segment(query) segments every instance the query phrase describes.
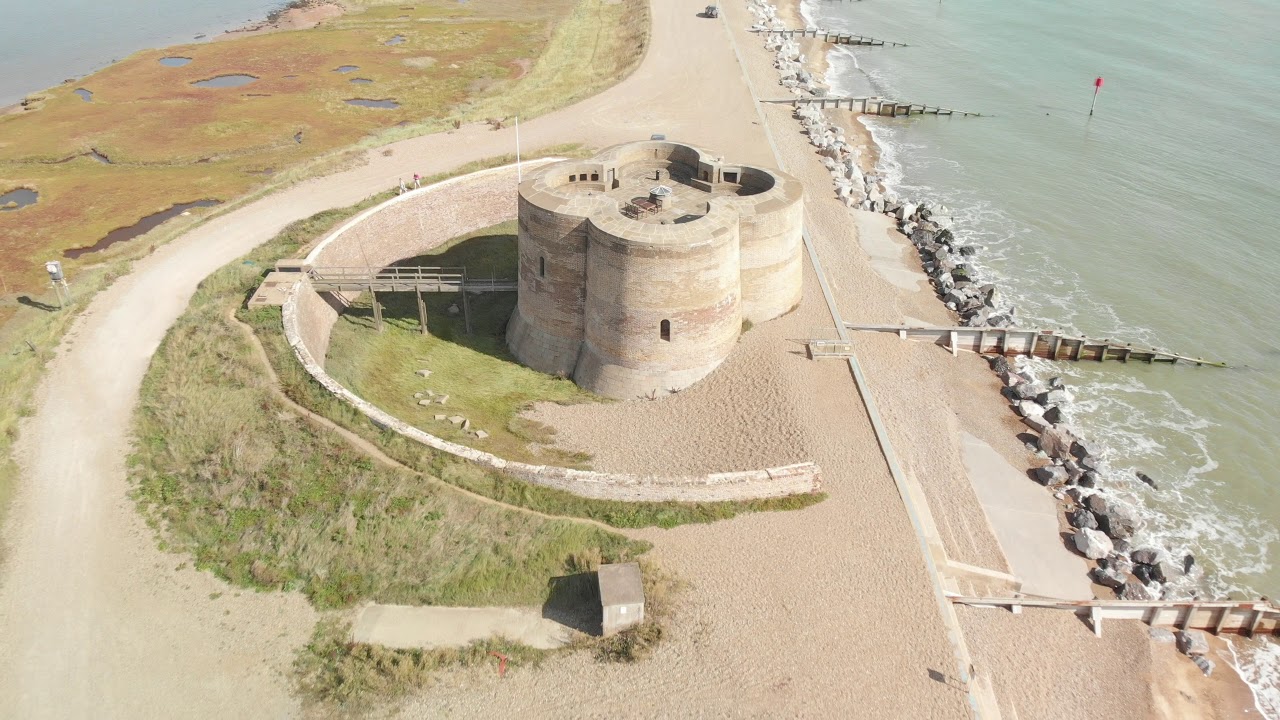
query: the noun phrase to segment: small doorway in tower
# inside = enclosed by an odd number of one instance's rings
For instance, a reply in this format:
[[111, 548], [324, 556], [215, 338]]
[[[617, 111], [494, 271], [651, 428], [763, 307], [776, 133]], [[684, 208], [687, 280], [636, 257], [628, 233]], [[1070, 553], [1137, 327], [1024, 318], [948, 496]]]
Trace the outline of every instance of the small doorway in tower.
[[669, 342], [671, 339], [671, 325], [670, 320], [665, 319], [660, 322], [660, 339]]

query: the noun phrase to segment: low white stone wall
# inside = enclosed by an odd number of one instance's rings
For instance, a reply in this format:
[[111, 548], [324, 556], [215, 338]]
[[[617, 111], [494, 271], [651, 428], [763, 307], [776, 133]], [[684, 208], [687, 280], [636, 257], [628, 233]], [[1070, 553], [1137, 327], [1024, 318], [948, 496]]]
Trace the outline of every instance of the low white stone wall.
[[[329, 375], [322, 367], [332, 327], [339, 314], [303, 279], [293, 286], [283, 307], [284, 335], [305, 369], [331, 393], [348, 403], [379, 425], [432, 448], [531, 483], [595, 499], [627, 501], [668, 501], [699, 502], [761, 499], [817, 492], [821, 487], [820, 469], [812, 462], [767, 469], [692, 476], [665, 476], [607, 473], [515, 462], [434, 436], [395, 417], [356, 395]], [[445, 181], [395, 198], [365, 212], [343, 225], [309, 254], [307, 262], [314, 265], [383, 265], [420, 253], [454, 237], [515, 217], [515, 167], [508, 166]]]

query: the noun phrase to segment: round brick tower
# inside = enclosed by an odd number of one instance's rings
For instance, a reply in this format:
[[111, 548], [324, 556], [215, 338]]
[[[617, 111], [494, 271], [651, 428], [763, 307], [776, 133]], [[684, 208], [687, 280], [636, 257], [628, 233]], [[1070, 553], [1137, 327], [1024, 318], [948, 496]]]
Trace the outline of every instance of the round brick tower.
[[709, 374], [732, 350], [745, 319], [760, 323], [790, 311], [800, 300], [802, 271], [802, 193], [798, 181], [776, 171], [728, 164], [692, 147], [662, 140], [618, 145], [587, 161], [566, 161], [543, 168], [521, 184], [519, 202], [519, 299], [506, 333], [508, 345], [519, 361], [539, 371], [571, 377], [585, 388], [609, 397], [632, 398], [681, 390]]

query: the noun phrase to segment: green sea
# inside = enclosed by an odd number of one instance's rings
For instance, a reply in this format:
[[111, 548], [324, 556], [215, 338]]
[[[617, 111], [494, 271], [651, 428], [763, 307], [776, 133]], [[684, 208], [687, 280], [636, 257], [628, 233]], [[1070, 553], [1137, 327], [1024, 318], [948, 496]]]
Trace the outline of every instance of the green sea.
[[[1280, 596], [1280, 239], [1271, 222], [1280, 217], [1280, 65], [1280, 0], [1192, 1], [908, 0], [884, 4], [806, 0], [805, 13], [810, 25], [908, 43], [908, 48], [841, 48], [829, 54], [832, 94], [871, 95], [979, 112], [989, 117], [868, 119], [882, 152], [881, 175], [902, 198], [937, 200], [953, 209], [959, 238], [984, 247], [976, 264], [1017, 307], [1021, 325], [1056, 327], [1098, 338], [1112, 338], [1227, 362], [1232, 368], [1034, 362], [1038, 376], [1063, 375], [1073, 397], [1067, 416], [1104, 455], [1106, 493], [1140, 507], [1147, 523], [1134, 545], [1155, 544], [1195, 558], [1203, 573], [1175, 589], [1182, 597]], [[1280, 662], [1256, 668], [1255, 689], [1275, 691]], [[1094, 116], [1088, 114], [1096, 77], [1104, 79]], [[1136, 479], [1138, 470], [1157, 480], [1156, 491]], [[1280, 697], [1272, 697], [1270, 712], [1280, 714]]]

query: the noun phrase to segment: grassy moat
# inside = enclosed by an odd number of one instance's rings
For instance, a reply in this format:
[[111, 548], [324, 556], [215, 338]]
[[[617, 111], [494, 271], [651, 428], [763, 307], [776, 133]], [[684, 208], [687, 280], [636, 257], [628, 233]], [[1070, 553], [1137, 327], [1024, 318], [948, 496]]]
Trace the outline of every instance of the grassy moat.
[[[355, 393], [429, 433], [513, 460], [584, 468], [587, 457], [550, 447], [555, 430], [522, 417], [521, 412], [534, 402], [579, 403], [601, 400], [569, 380], [538, 373], [517, 363], [507, 350], [504, 329], [516, 303], [516, 293], [484, 293], [470, 295], [468, 303], [472, 332], [467, 334], [459, 293], [424, 293], [428, 319], [428, 335], [422, 335], [414, 293], [383, 293], [377, 298], [384, 308], [384, 332], [375, 329], [371, 297], [366, 293], [340, 317], [333, 330], [326, 370]], [[457, 238], [428, 254], [398, 263], [410, 266], [466, 267], [472, 277], [514, 278], [517, 264], [515, 220]], [[434, 419], [439, 415], [464, 417], [490, 437], [481, 439], [446, 420]], [[428, 392], [449, 397], [445, 403], [420, 404]], [[433, 371], [428, 379], [415, 374], [423, 368]]]

